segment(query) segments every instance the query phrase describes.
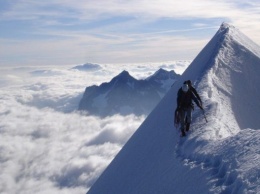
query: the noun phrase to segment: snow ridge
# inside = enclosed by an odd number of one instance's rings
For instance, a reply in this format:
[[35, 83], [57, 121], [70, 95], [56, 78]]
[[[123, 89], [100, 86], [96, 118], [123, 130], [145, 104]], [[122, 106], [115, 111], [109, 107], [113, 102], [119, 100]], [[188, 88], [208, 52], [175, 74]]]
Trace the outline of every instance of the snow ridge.
[[[229, 194], [260, 193], [260, 145], [260, 122], [258, 118], [260, 107], [258, 100], [260, 96], [260, 86], [255, 83], [260, 83], [260, 48], [233, 26], [223, 23], [217, 33], [202, 50], [172, 88], [151, 113], [125, 145], [116, 157], [88, 192], [88, 194], [103, 193], [125, 194], [144, 193], [161, 193], [206, 194], [210, 193], [217, 194]], [[179, 131], [174, 129], [173, 122], [173, 117], [176, 104], [176, 93], [186, 79], [192, 80], [202, 98], [208, 122], [204, 120], [203, 114], [197, 108], [193, 113], [193, 121], [191, 127], [191, 131], [186, 138], [179, 138]]]

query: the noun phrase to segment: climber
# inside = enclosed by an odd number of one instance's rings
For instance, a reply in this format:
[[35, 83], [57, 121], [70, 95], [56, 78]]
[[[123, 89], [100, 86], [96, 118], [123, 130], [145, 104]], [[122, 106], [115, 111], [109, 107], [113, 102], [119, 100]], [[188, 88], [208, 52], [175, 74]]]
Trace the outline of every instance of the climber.
[[191, 80], [188, 80], [183, 83], [186, 84], [190, 87], [189, 88], [191, 91], [193, 93], [200, 103], [202, 106], [202, 101], [199, 95], [196, 90], [192, 85], [192, 84]]
[[177, 96], [177, 107], [176, 111], [177, 111], [180, 117], [181, 131], [182, 134], [180, 135], [184, 136], [186, 135], [185, 131], [189, 131], [190, 127], [190, 124], [192, 120], [192, 111], [194, 108], [194, 106], [192, 102], [194, 101], [201, 110], [203, 110], [203, 108], [200, 102], [190, 88], [187, 83], [184, 83], [182, 87], [179, 90]]

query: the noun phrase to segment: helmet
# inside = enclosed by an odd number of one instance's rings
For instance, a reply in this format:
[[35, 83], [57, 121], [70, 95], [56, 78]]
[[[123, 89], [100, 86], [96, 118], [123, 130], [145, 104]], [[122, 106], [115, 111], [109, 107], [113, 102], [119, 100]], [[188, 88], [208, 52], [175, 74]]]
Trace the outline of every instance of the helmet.
[[182, 91], [186, 93], [188, 91], [189, 87], [187, 84], [183, 84], [182, 89]]
[[192, 84], [191, 80], [187, 80], [182, 84], [185, 84], [192, 85]]
[[187, 80], [186, 82], [188, 85], [192, 85], [192, 84], [191, 80]]

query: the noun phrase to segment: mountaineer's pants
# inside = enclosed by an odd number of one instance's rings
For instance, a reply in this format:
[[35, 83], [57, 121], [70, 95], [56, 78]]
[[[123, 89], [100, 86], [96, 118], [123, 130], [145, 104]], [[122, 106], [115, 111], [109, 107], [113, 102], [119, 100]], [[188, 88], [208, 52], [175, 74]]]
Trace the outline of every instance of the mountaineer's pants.
[[[191, 107], [186, 109], [181, 109], [180, 112], [180, 117], [181, 129], [182, 131], [185, 130], [185, 126], [186, 122], [189, 123], [191, 123], [192, 119], [192, 109]], [[186, 119], [187, 116], [187, 121]]]

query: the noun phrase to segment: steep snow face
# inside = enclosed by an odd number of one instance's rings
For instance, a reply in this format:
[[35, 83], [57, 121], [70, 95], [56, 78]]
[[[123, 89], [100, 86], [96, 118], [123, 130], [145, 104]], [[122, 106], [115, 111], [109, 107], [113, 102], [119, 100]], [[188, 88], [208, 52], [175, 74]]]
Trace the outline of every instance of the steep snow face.
[[250, 128], [254, 129], [258, 129], [260, 126], [260, 120], [258, 115], [260, 108], [260, 102], [259, 104], [260, 95], [259, 88], [260, 78], [259, 74], [260, 70], [260, 47], [252, 42], [245, 36], [233, 27], [229, 27], [230, 31], [227, 35], [226, 38], [227, 45], [221, 50], [219, 59], [217, 64], [221, 67], [216, 66], [215, 68], [223, 68], [225, 72], [228, 72], [230, 80], [230, 89], [229, 96], [231, 103], [231, 107], [233, 111], [235, 118], [239, 125], [240, 129]]
[[[260, 63], [260, 48], [234, 27], [224, 23], [216, 34], [194, 60], [180, 78], [147, 118], [88, 192], [89, 194], [102, 193], [128, 194], [141, 193], [162, 193], [166, 194], [175, 193], [189, 194], [230, 193], [240, 194], [245, 193], [260, 193], [260, 187], [260, 157], [259, 153], [260, 136], [259, 109], [260, 89], [259, 85]], [[205, 121], [202, 112], [196, 108], [193, 114], [193, 119], [190, 132], [186, 138], [179, 138], [179, 131], [174, 129], [173, 120], [174, 111], [176, 107], [176, 94], [183, 82], [188, 79], [192, 80], [202, 98], [208, 122]]]
[[260, 128], [260, 122], [258, 114], [260, 107], [259, 98], [260, 100], [260, 93], [256, 90], [260, 87], [256, 84], [260, 82], [260, 76], [258, 75], [260, 71], [260, 48], [239, 31], [232, 26], [225, 28], [222, 26], [218, 34], [223, 33], [221, 42], [218, 47], [216, 55], [213, 62], [213, 65], [203, 77], [198, 87], [204, 97], [209, 102], [206, 102], [209, 108], [209, 111], [212, 111], [212, 115], [214, 122], [217, 122], [216, 128], [212, 128], [212, 133], [214, 133], [215, 138], [222, 138], [237, 133], [241, 129], [249, 128], [256, 129]]

